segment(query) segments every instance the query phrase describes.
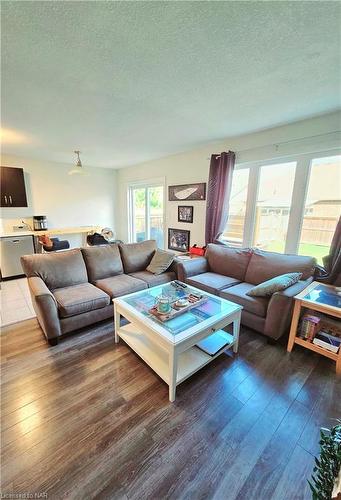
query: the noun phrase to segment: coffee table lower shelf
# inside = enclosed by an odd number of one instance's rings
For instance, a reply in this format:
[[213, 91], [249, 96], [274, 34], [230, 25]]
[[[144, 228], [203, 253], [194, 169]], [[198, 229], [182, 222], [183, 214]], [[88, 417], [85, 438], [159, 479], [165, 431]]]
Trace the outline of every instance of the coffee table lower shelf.
[[[152, 341], [140, 331], [138, 327], [132, 323], [119, 328], [118, 333], [119, 337], [142, 359], [170, 386], [169, 354], [165, 350]], [[178, 385], [220, 355], [223, 351], [219, 351], [215, 356], [211, 356], [205, 353], [197, 347], [193, 346], [178, 355], [177, 360], [177, 366], [176, 385]], [[223, 349], [226, 350], [233, 347], [234, 341]]]

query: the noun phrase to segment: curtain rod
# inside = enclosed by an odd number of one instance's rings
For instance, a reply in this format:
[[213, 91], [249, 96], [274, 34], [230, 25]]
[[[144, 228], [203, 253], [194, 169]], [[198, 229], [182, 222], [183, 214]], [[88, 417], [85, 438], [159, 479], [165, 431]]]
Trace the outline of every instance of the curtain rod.
[[[333, 134], [340, 133], [341, 131], [341, 130], [331, 132], [322, 134], [318, 134], [313, 136], [309, 136], [301, 138], [289, 140], [290, 141], [285, 141], [272, 144], [263, 145], [261, 146], [257, 146], [250, 148], [242, 150], [237, 150], [236, 152], [237, 154], [255, 150], [265, 148], [270, 146], [274, 146], [277, 150], [280, 145], [289, 144], [295, 142], [302, 141], [306, 139], [313, 139], [315, 138], [327, 136]], [[217, 153], [216, 157], [218, 158], [221, 156]], [[210, 157], [206, 159], [210, 161]]]

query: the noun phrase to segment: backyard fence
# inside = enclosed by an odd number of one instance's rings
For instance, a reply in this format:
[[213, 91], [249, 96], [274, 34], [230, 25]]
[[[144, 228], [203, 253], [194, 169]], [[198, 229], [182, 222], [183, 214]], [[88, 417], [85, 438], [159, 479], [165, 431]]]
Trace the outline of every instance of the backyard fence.
[[307, 216], [303, 218], [303, 222], [301, 236], [301, 243], [309, 243], [317, 245], [328, 246], [330, 245], [335, 229], [338, 219], [337, 217]]
[[[269, 213], [262, 213], [262, 209], [257, 209], [254, 237], [254, 244], [261, 246], [263, 242], [274, 241], [285, 241], [289, 215], [281, 213], [279, 208], [277, 214], [275, 209]], [[304, 216], [303, 220], [300, 243], [326, 246], [330, 245], [335, 229], [338, 220], [337, 216], [328, 217], [326, 216], [310, 216]], [[243, 241], [243, 235], [245, 220], [243, 215], [231, 215], [229, 217], [228, 225], [223, 235], [226, 239], [234, 241]]]

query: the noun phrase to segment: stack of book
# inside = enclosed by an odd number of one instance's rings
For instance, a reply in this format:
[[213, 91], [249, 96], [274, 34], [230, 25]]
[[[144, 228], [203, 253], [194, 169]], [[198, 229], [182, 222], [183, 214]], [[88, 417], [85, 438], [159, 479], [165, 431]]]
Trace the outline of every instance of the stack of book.
[[341, 343], [341, 328], [340, 321], [330, 317], [322, 315], [319, 330], [313, 339], [313, 343], [330, 351], [336, 353], [339, 351]]
[[337, 354], [341, 345], [341, 333], [340, 322], [321, 314], [319, 315], [308, 312], [302, 317], [298, 336], [303, 339], [330, 351]]
[[341, 338], [327, 333], [322, 330], [318, 332], [313, 340], [313, 343], [334, 353], [336, 353], [339, 351], [341, 343]]
[[310, 314], [305, 314], [302, 319], [300, 328], [299, 333], [299, 337], [307, 341], [312, 342], [315, 336], [319, 330], [319, 324], [321, 320], [322, 319], [318, 316]]

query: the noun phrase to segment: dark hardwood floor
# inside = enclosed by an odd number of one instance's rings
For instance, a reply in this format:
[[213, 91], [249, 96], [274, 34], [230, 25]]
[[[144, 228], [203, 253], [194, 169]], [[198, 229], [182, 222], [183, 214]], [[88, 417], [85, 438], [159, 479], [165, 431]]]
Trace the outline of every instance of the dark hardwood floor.
[[335, 375], [333, 362], [298, 347], [289, 355], [282, 345], [269, 345], [263, 336], [242, 328], [240, 351], [238, 357], [223, 355], [178, 387], [176, 403], [168, 403], [168, 387], [123, 343], [115, 346], [111, 322], [102, 324], [64, 339], [55, 347], [48, 347], [35, 320], [31, 320], [2, 329], [2, 459], [1, 463], [2, 493], [46, 493], [48, 498], [181, 499], [292, 499], [311, 498], [307, 483], [312, 471], [314, 456], [318, 451], [319, 427], [333, 425], [333, 419], [341, 416], [341, 381]]

